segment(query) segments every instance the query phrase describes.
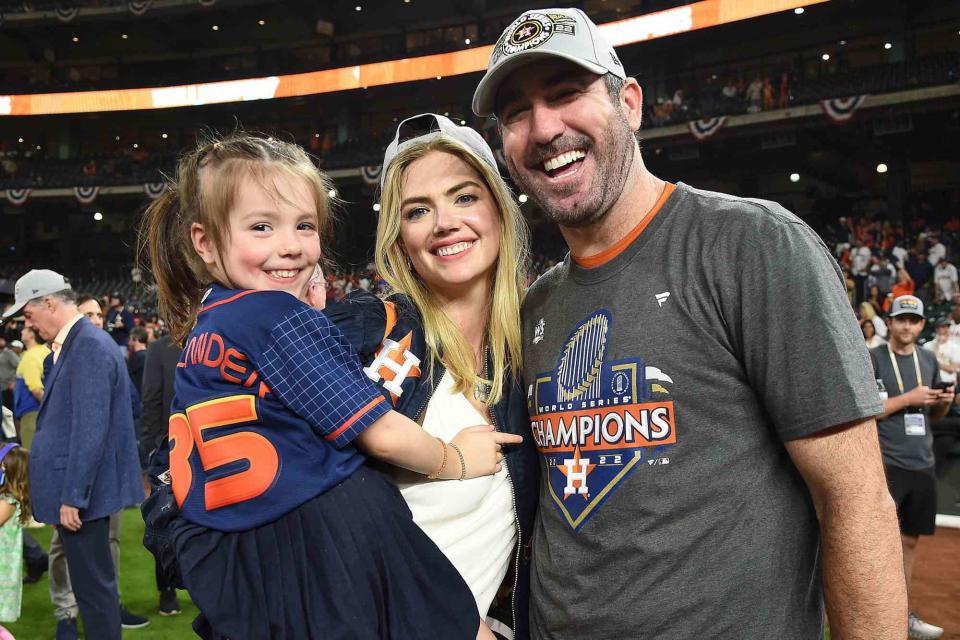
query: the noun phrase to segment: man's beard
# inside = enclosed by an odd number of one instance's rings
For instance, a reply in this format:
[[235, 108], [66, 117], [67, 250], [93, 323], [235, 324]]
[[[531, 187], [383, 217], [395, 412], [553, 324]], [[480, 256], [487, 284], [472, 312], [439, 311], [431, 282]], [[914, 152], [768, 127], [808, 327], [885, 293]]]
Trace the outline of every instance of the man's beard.
[[562, 226], [577, 228], [589, 226], [603, 218], [624, 190], [635, 148], [633, 133], [624, 115], [618, 109], [614, 124], [606, 130], [599, 144], [584, 135], [571, 135], [553, 141], [548, 145], [537, 146], [532, 159], [526, 164], [542, 167], [543, 160], [574, 149], [584, 149], [592, 156], [596, 169], [592, 184], [582, 198], [564, 208], [560, 208], [551, 198], [568, 196], [580, 186], [575, 183], [560, 191], [545, 186], [537, 186], [526, 180], [508, 156], [507, 163], [509, 172], [521, 191], [531, 197], [540, 209], [553, 221]]

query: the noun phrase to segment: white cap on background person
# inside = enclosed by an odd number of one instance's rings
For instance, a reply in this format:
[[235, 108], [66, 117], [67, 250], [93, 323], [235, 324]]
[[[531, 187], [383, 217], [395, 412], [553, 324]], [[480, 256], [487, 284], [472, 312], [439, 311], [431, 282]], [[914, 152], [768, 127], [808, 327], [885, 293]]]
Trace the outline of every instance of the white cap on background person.
[[14, 293], [15, 303], [3, 313], [3, 319], [7, 319], [20, 311], [27, 302], [64, 290], [71, 289], [71, 285], [65, 277], [54, 271], [46, 269], [33, 269], [16, 281]]

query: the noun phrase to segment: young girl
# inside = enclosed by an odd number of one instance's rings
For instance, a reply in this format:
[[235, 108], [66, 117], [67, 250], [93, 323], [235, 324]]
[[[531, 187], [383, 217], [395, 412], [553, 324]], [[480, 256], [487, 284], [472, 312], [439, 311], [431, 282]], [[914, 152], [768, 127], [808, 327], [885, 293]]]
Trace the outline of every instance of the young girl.
[[175, 184], [149, 207], [144, 223], [162, 311], [176, 340], [186, 339], [178, 366], [169, 429], [171, 490], [182, 512], [171, 532], [183, 582], [203, 615], [194, 625], [201, 637], [237, 640], [269, 638], [492, 638], [480, 621], [470, 591], [450, 563], [413, 522], [394, 485], [367, 466], [355, 446], [374, 456], [432, 478], [468, 478], [495, 473], [501, 468], [500, 446], [522, 438], [475, 426], [448, 444], [433, 437], [393, 410], [361, 369], [353, 350], [323, 314], [303, 302], [321, 255], [321, 235], [328, 219], [328, 182], [298, 146], [239, 133], [202, 145], [179, 162]]
[[22, 527], [30, 520], [31, 512], [28, 471], [29, 451], [14, 443], [8, 443], [0, 447], [0, 622], [13, 622], [19, 619], [21, 607], [22, 575]]

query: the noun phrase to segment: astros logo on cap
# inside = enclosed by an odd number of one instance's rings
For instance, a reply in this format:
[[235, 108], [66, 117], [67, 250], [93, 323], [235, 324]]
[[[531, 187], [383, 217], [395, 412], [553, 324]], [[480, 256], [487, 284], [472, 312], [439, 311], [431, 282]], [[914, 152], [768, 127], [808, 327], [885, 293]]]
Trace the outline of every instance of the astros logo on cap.
[[554, 33], [563, 33], [574, 36], [576, 26], [574, 18], [560, 14], [548, 14], [535, 12], [522, 15], [509, 27], [505, 30], [504, 35], [497, 47], [499, 55], [512, 55], [539, 46], [551, 38]]

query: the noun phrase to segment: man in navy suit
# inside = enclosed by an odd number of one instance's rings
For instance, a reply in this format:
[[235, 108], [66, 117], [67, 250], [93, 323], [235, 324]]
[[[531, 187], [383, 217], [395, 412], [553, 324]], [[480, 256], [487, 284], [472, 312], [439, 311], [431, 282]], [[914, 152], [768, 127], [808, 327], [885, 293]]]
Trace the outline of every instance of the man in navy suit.
[[45, 383], [45, 394], [39, 411], [30, 462], [31, 492], [35, 517], [42, 522], [57, 525], [69, 566], [70, 577], [88, 638], [120, 640], [120, 609], [116, 579], [109, 544], [109, 515], [142, 502], [143, 494], [130, 400], [129, 378], [124, 361], [109, 335], [94, 327], [77, 309], [76, 295], [64, 277], [50, 270], [32, 270], [15, 283], [15, 303], [4, 315], [4, 319], [22, 310], [27, 326], [33, 326], [53, 347], [53, 366]]

